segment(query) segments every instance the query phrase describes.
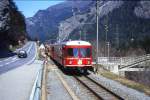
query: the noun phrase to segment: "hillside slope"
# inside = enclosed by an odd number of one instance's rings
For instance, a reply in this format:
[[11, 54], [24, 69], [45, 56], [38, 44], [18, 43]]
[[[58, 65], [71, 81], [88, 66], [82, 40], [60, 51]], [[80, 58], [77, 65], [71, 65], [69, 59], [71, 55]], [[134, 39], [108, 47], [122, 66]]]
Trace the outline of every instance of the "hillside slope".
[[[106, 42], [110, 42], [111, 47], [118, 51], [121, 49], [127, 51], [131, 48], [129, 47], [135, 48], [139, 48], [144, 49], [146, 53], [150, 52], [150, 29], [150, 8], [149, 10], [150, 1], [144, 1], [140, 0], [136, 1], [123, 1], [125, 0], [113, 1], [106, 0], [104, 1], [100, 1], [99, 3], [99, 7], [98, 9], [100, 14], [99, 17], [99, 40], [103, 53], [101, 53], [107, 55], [103, 52], [106, 52]], [[48, 9], [37, 12], [33, 17], [29, 18], [26, 20], [28, 33], [33, 38], [38, 38], [43, 41], [48, 39], [53, 40], [53, 39], [57, 40], [64, 41], [68, 39], [84, 39], [95, 43], [96, 37], [96, 13], [95, 8], [96, 2], [91, 0], [87, 1], [78, 1], [80, 2], [67, 1], [63, 3], [50, 7]], [[72, 9], [73, 7], [74, 14], [72, 13]]]
[[[41, 40], [41, 41], [45, 41], [44, 40], [52, 38], [52, 39], [56, 39], [58, 35], [58, 26], [61, 24], [59, 23], [71, 17], [72, 15], [73, 17], [72, 11], [72, 7], [74, 7], [77, 5], [72, 1], [66, 1], [68, 2], [63, 2], [63, 3], [52, 6], [44, 10], [39, 10], [33, 17], [29, 18], [26, 19], [27, 28], [27, 32], [28, 32], [32, 39], [37, 38]], [[91, 1], [80, 1], [78, 4], [79, 9], [83, 12], [90, 7], [87, 5], [89, 5]]]

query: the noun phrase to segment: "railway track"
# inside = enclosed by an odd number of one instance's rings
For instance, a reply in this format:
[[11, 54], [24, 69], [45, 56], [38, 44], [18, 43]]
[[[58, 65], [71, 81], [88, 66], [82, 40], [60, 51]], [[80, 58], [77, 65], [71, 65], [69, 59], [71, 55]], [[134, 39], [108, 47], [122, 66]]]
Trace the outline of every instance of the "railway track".
[[90, 91], [94, 94], [92, 95], [95, 95], [98, 99], [103, 100], [125, 100], [122, 98], [118, 95], [109, 90], [98, 83], [89, 77], [88, 76], [84, 76], [80, 77], [74, 76], [75, 79]]
[[[102, 86], [102, 85], [98, 83], [93, 79], [92, 79], [88, 76], [79, 76], [75, 74], [76, 75], [72, 75], [74, 76], [72, 77], [74, 81], [77, 81], [78, 85], [82, 85], [80, 86], [79, 86], [81, 90], [80, 89], [80, 93], [82, 90], [83, 94], [86, 93], [90, 94], [86, 96], [88, 96], [92, 98], [96, 98], [92, 100], [125, 100], [116, 94], [112, 92], [106, 88]], [[64, 74], [61, 71], [57, 70], [59, 72], [56, 72], [57, 75], [61, 81], [65, 88], [68, 92], [73, 100], [79, 100], [81, 99], [79, 95], [73, 92], [75, 91], [71, 89], [67, 82], [65, 82], [65, 81], [62, 74]]]

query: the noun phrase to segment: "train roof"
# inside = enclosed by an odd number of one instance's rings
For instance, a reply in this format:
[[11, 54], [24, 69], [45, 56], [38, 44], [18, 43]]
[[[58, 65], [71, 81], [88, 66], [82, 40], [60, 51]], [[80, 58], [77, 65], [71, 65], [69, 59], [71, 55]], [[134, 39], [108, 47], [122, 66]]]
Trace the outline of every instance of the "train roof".
[[77, 40], [73, 40], [75, 41], [70, 41], [64, 42], [61, 44], [69, 46], [70, 45], [82, 45], [91, 46], [91, 44], [89, 42], [85, 41]]

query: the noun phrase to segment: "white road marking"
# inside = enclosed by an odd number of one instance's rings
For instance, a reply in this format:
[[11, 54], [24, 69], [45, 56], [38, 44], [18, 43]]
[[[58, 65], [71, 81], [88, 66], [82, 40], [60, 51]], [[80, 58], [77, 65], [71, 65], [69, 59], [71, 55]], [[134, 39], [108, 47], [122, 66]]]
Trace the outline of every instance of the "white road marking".
[[[1, 68], [2, 66], [10, 64], [18, 60], [17, 57], [12, 58], [11, 56], [12, 60], [8, 62], [3, 64], [4, 65], [0, 65]], [[10, 59], [10, 58], [9, 57], [9, 59]], [[7, 58], [7, 60], [8, 60], [8, 59]], [[6, 60], [5, 59], [5, 61], [6, 61]], [[1, 60], [1, 62], [2, 62], [2, 61]]]
[[[10, 64], [16, 61], [19, 60], [17, 57], [9, 57], [9, 58], [0, 61], [0, 62], [3, 62], [3, 61], [8, 61], [9, 59], [11, 59], [11, 61], [3, 64], [3, 65], [0, 65], [1, 68], [2, 66]], [[30, 47], [28, 48], [27, 53], [29, 53], [30, 50], [30, 51], [33, 45], [33, 43], [32, 44], [30, 44]], [[36, 56], [32, 58], [34, 58], [27, 63], [26, 64], [28, 64], [31, 63], [35, 59]], [[29, 43], [26, 45], [24, 47], [26, 46], [29, 45]], [[22, 48], [19, 48], [19, 49], [22, 49]], [[37, 50], [36, 50], [37, 53]], [[35, 43], [34, 43], [35, 44]], [[12, 58], [12, 59], [11, 58]], [[24, 64], [25, 65], [25, 64]]]
[[[13, 59], [11, 61], [6, 63], [2, 65], [0, 65], [1, 68], [2, 66], [10, 64], [18, 60], [20, 60], [16, 57], [10, 57], [4, 60], [6, 61], [11, 58]], [[27, 51], [28, 54], [34, 44], [35, 47], [35, 51], [37, 54], [37, 49], [35, 45], [35, 43], [32, 43]], [[21, 65], [24, 66], [22, 65], [27, 65], [31, 63], [33, 60], [34, 62], [35, 57], [36, 59], [36, 55], [35, 53], [34, 57], [25, 64]], [[0, 62], [1, 62], [5, 61], [3, 60], [1, 61]]]
[[[12, 58], [12, 61], [8, 62], [8, 63], [5, 63], [5, 65], [7, 65], [16, 61], [19, 60], [17, 57]], [[36, 58], [36, 53], [35, 56], [28, 62], [26, 64], [30, 64]], [[29, 52], [31, 49], [33, 45], [35, 45], [35, 43], [34, 44], [31, 44], [31, 46], [29, 48], [27, 52]], [[36, 50], [35, 51], [37, 53], [37, 48], [35, 47]], [[25, 65], [25, 64], [24, 65]]]
[[6, 61], [14, 57], [10, 57], [8, 58], [7, 58], [1, 61], [0, 62]]
[[7, 62], [7, 63], [4, 64], [6, 65], [11, 64], [9, 63], [11, 62]]
[[12, 63], [18, 60], [19, 59], [16, 59], [11, 61], [9, 62]]
[[28, 54], [31, 49], [33, 45], [32, 43], [27, 51]]
[[[28, 47], [26, 46], [30, 45], [31, 42], [29, 42], [21, 48], [17, 49], [16, 48], [16, 52], [18, 50], [18, 51], [22, 49]], [[8, 58], [7, 58], [3, 60], [0, 61], [1, 62], [9, 60], [11, 58], [12, 58], [14, 57], [10, 57]], [[29, 47], [31, 48], [33, 44]], [[30, 49], [27, 50], [30, 51]]]
[[34, 42], [35, 49], [35, 53], [36, 53], [32, 59], [28, 62], [25, 64], [24, 65], [28, 64], [26, 65], [28, 65], [36, 59], [37, 52], [37, 48], [35, 43]]
[[11, 58], [7, 58], [7, 59], [2, 60], [5, 61], [6, 61], [10, 59]]
[[11, 60], [16, 60], [18, 58], [16, 57], [15, 57]]

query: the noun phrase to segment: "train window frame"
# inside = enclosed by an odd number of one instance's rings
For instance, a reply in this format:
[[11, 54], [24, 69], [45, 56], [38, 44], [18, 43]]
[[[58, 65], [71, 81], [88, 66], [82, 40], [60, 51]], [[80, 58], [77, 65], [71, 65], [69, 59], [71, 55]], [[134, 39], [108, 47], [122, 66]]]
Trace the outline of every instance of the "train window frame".
[[[67, 57], [75, 57], [75, 58], [79, 57], [79, 48], [67, 48], [67, 53], [66, 51]], [[77, 50], [77, 52], [74, 51]]]
[[[66, 56], [69, 57], [73, 57], [78, 58], [76, 57], [86, 58], [91, 57], [91, 48], [67, 48], [66, 52]], [[82, 51], [83, 51], [83, 52], [82, 53]]]
[[72, 53], [73, 49], [74, 48], [67, 48], [66, 52], [67, 51], [66, 53], [68, 58], [69, 57], [73, 57], [73, 51]]
[[73, 48], [73, 57], [79, 57], [79, 48]]
[[[82, 58], [91, 57], [91, 48], [80, 48], [80, 57]], [[83, 54], [82, 51], [85, 51]], [[88, 51], [88, 52], [87, 53], [87, 51]]]

